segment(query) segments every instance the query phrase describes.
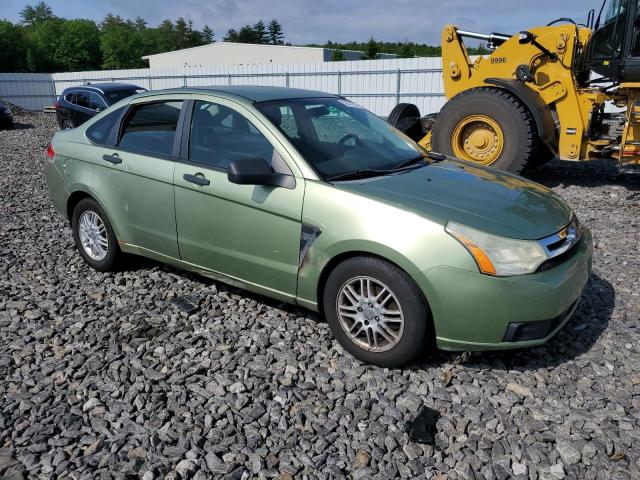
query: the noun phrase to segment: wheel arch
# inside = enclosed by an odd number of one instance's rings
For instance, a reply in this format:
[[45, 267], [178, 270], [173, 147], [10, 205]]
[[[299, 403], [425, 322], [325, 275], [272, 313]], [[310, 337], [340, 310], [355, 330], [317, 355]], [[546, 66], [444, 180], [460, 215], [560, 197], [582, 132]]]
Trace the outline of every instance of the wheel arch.
[[485, 83], [505, 90], [521, 101], [531, 114], [534, 120], [540, 140], [552, 149], [553, 152], [557, 151], [557, 132], [555, 123], [549, 107], [545, 104], [540, 95], [528, 87], [522, 82], [515, 80], [499, 78], [486, 78]]
[[[323, 296], [327, 281], [332, 271], [341, 263], [349, 259], [359, 257], [366, 257], [377, 258], [394, 266], [408, 275], [413, 279], [412, 268], [407, 268], [398, 262], [390, 259], [384, 255], [370, 251], [364, 250], [350, 250], [335, 254], [329, 259], [322, 268], [318, 278], [316, 293], [316, 301], [320, 315], [324, 316]], [[432, 317], [428, 299], [420, 287], [418, 287], [426, 306], [429, 310], [429, 315]]]
[[121, 238], [117, 227], [108, 211], [105, 207], [104, 204], [96, 194], [90, 190], [83, 188], [77, 188], [71, 192], [67, 200], [66, 207], [67, 220], [72, 223], [73, 212], [78, 203], [85, 198], [91, 199], [97, 203], [107, 217], [117, 239]]

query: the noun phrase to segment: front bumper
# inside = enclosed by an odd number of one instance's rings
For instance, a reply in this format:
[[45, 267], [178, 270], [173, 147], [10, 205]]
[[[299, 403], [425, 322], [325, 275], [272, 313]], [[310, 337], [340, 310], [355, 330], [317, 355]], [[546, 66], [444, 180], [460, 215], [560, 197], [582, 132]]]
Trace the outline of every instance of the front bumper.
[[[526, 275], [507, 277], [494, 277], [450, 267], [435, 267], [414, 278], [426, 294], [432, 312], [438, 348], [457, 351], [468, 350], [494, 350], [527, 347], [543, 344], [556, 334], [571, 317], [591, 272], [592, 252], [592, 238], [589, 230], [583, 226], [583, 232], [574, 255], [563, 263], [547, 271]], [[539, 329], [544, 336], [533, 340], [515, 341], [504, 341], [514, 335], [507, 335], [511, 323], [527, 324], [546, 321], [549, 327]]]

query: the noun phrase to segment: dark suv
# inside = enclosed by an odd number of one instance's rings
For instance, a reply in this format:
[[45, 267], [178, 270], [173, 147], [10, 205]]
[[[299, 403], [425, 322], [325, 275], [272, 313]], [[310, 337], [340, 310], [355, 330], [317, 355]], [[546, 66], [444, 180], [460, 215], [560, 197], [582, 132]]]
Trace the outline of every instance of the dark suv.
[[7, 128], [12, 128], [13, 124], [13, 120], [11, 112], [8, 106], [4, 105], [0, 100], [0, 129]]
[[147, 90], [138, 86], [130, 84], [112, 83], [104, 83], [102, 84], [88, 84], [80, 86], [67, 88], [63, 91], [55, 105], [57, 120], [61, 129], [70, 129], [80, 125], [111, 105], [123, 99]]

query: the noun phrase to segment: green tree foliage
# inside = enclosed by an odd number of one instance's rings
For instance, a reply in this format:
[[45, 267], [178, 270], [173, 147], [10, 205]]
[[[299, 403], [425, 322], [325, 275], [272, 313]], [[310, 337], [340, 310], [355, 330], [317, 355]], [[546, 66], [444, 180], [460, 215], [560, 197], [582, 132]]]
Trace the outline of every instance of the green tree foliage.
[[280, 45], [284, 44], [284, 35], [282, 27], [280, 23], [276, 19], [272, 19], [269, 24], [268, 29], [268, 43], [274, 45]]
[[268, 34], [264, 22], [260, 20], [253, 26], [253, 30], [255, 33], [255, 38], [258, 44], [268, 44]]
[[28, 70], [38, 72], [48, 72], [65, 71], [64, 66], [58, 63], [56, 59], [56, 52], [60, 46], [62, 35], [63, 37], [64, 28], [67, 21], [59, 18], [53, 18], [39, 22], [32, 26], [25, 28], [25, 36], [27, 47], [27, 57], [26, 61]]
[[[214, 33], [208, 25], [201, 32], [195, 28], [190, 20], [179, 18], [175, 21], [165, 20], [157, 27], [149, 27], [146, 21], [139, 17], [134, 20], [125, 19], [116, 15], [108, 14], [98, 27], [92, 20], [79, 19], [69, 20], [56, 17], [47, 3], [41, 2], [34, 5], [28, 5], [20, 12], [21, 22], [15, 25], [7, 21], [0, 22], [0, 71], [19, 71], [51, 72], [108, 68], [121, 69], [147, 66], [141, 56], [196, 46], [212, 42]], [[249, 28], [251, 35], [255, 35], [254, 30], [257, 25]], [[263, 35], [266, 39], [266, 30], [262, 22]], [[249, 32], [245, 29], [242, 33], [246, 37]]]
[[365, 59], [375, 59], [377, 58], [379, 53], [380, 53], [380, 48], [378, 44], [372, 36], [366, 46], [365, 53]]
[[345, 56], [342, 50], [340, 49], [336, 49], [334, 50], [333, 50], [331, 58], [332, 61], [342, 61], [346, 60]]
[[134, 22], [126, 21], [121, 17], [108, 14], [102, 22], [101, 27], [100, 45], [102, 52], [102, 67], [106, 69], [137, 68], [145, 66], [141, 57], [145, 54], [142, 49], [143, 45], [141, 33], [137, 30]]
[[20, 16], [24, 25], [33, 26], [37, 24], [54, 18], [53, 13], [51, 7], [47, 5], [44, 1], [40, 1], [36, 6], [28, 5], [20, 12]]
[[0, 21], [0, 72], [19, 72], [27, 70], [27, 50], [25, 46], [26, 41], [23, 28], [18, 25], [14, 25], [8, 21]]
[[66, 21], [61, 31], [61, 36], [57, 47], [54, 53], [54, 60], [56, 64], [62, 66], [64, 71], [75, 71], [90, 70], [101, 64], [102, 55], [100, 47], [100, 31], [95, 23], [91, 20], [81, 19]]
[[213, 29], [208, 26], [210, 25], [205, 25], [202, 31], [202, 35], [203, 39], [206, 43], [212, 43], [215, 41], [214, 38], [214, 33]]

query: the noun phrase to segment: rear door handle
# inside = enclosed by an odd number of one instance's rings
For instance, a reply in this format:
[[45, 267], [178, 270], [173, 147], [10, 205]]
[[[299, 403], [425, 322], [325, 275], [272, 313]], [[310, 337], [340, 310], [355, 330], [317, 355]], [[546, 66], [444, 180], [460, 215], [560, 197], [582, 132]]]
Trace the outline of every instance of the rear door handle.
[[117, 155], [119, 154], [115, 154], [111, 155], [103, 155], [102, 159], [113, 164], [118, 164], [122, 163], [122, 159]]
[[210, 180], [209, 180], [202, 176], [198, 175], [184, 174], [182, 178], [186, 181], [197, 185], [204, 186], [210, 185]]

